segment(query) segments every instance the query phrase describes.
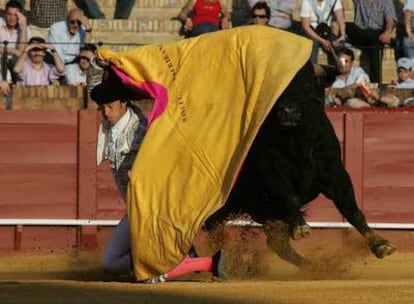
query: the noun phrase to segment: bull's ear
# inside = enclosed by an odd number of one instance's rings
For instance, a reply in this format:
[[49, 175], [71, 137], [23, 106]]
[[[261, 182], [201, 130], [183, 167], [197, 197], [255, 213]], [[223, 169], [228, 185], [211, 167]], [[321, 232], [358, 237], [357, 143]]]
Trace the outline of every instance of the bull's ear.
[[338, 69], [336, 66], [330, 65], [313, 64], [315, 74], [320, 84], [323, 88], [331, 86], [334, 81], [335, 81], [336, 77], [340, 74]]

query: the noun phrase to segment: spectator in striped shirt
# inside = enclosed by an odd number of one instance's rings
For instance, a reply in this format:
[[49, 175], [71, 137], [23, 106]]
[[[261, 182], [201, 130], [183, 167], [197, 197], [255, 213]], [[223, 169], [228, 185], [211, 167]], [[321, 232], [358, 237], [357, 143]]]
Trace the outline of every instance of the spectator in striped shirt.
[[363, 69], [368, 72], [372, 82], [377, 83], [381, 83], [381, 71], [383, 48], [385, 44], [391, 44], [391, 34], [394, 24], [397, 19], [394, 5], [391, 0], [353, 0], [355, 14], [353, 23], [347, 23], [346, 27], [346, 31], [350, 43], [355, 47], [361, 49], [360, 64]]

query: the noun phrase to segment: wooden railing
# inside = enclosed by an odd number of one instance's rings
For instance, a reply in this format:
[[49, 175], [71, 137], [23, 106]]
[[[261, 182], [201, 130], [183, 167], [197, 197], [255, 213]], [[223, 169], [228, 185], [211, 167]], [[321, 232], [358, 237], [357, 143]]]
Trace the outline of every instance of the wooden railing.
[[[101, 115], [94, 109], [71, 110], [83, 104], [83, 97], [78, 96], [74, 106], [67, 107], [67, 103], [62, 103], [63, 110], [36, 110], [43, 107], [33, 106], [34, 110], [0, 110], [0, 249], [71, 248], [99, 248], [108, 237], [113, 225], [124, 215], [124, 204], [118, 193], [107, 163], [96, 167], [96, 135]], [[335, 109], [327, 111], [341, 144], [345, 166], [351, 175], [359, 204], [370, 223], [402, 224], [401, 229], [412, 229], [403, 225], [414, 223], [414, 208], [412, 201], [414, 194], [413, 162], [414, 139], [414, 111], [409, 109], [387, 110], [378, 109], [368, 110], [356, 110]], [[343, 223], [342, 219], [332, 203], [321, 197], [312, 203], [307, 212], [307, 220], [311, 222], [326, 222]]]

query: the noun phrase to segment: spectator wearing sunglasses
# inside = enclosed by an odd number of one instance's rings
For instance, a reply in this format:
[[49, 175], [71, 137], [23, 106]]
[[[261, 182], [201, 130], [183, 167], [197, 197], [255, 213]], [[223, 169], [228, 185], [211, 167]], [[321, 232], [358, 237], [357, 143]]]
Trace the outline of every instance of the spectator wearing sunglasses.
[[96, 50], [96, 46], [92, 44], [87, 44], [80, 49], [80, 54], [76, 63], [66, 65], [65, 70], [65, 83], [69, 85], [79, 86], [86, 86], [87, 82], [87, 72], [91, 64], [90, 65], [91, 60], [94, 56]]
[[[255, 5], [260, 2], [265, 2], [269, 9], [269, 15], [267, 24], [279, 29], [283, 29], [288, 30], [292, 27], [292, 15], [296, 7], [296, 0], [270, 0], [266, 1], [260, 0], [261, 1], [253, 0], [247, 0], [248, 7], [251, 7], [250, 12], [252, 12]], [[252, 23], [255, 23], [254, 19]]]
[[266, 2], [262, 1], [260, 1], [255, 4], [252, 8], [251, 12], [252, 22], [254, 24], [263, 25], [267, 25], [269, 22], [271, 14], [270, 9], [270, 8]]
[[67, 20], [54, 23], [50, 28], [47, 40], [50, 43], [54, 44], [59, 54], [66, 64], [73, 63], [75, 59], [79, 56], [80, 48], [86, 43], [90, 43], [92, 37], [91, 35], [92, 29], [88, 19], [84, 14], [82, 10], [78, 8], [74, 8], [69, 11], [67, 16]]
[[[52, 44], [46, 44], [44, 39], [40, 37], [32, 37], [29, 42], [24, 51], [18, 58], [13, 69], [14, 73], [18, 75], [17, 85], [38, 86], [46, 86], [52, 84], [58, 83], [58, 79], [63, 76], [65, 68], [63, 61]], [[53, 59], [54, 65], [46, 63], [45, 60], [46, 53], [49, 53]]]

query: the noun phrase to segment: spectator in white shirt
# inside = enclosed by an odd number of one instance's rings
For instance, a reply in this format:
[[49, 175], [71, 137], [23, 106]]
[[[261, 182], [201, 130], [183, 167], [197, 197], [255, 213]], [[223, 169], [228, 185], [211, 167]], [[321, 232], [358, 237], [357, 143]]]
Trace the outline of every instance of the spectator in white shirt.
[[[369, 107], [376, 101], [377, 95], [369, 89], [370, 80], [369, 77], [361, 67], [354, 65], [355, 56], [353, 50], [346, 48], [342, 48], [338, 50], [338, 55], [339, 59], [342, 63], [343, 67], [340, 75], [338, 75], [331, 88], [327, 89], [327, 94], [332, 100], [335, 106], [344, 106], [352, 108], [360, 108]], [[344, 95], [343, 93], [347, 91], [345, 90], [349, 89], [349, 94]], [[336, 89], [342, 90], [340, 95]]]
[[[27, 24], [27, 18], [22, 14], [23, 8], [22, 4], [16, 0], [9, 0], [5, 6], [5, 14], [4, 19], [0, 17], [0, 42], [2, 43], [0, 47], [1, 55], [7, 55], [5, 70], [1, 72], [6, 73], [4, 78], [11, 83], [12, 81], [12, 76], [11, 71], [18, 56], [23, 52], [27, 42], [28, 41], [29, 31]], [[7, 54], [5, 54], [5, 49], [7, 50]]]
[[47, 40], [50, 43], [54, 44], [56, 49], [66, 65], [73, 62], [79, 54], [81, 46], [91, 42], [91, 35], [92, 29], [88, 19], [84, 14], [82, 10], [77, 8], [68, 11], [67, 20], [54, 23], [50, 28]]
[[76, 63], [66, 65], [65, 70], [65, 84], [77, 86], [79, 85], [86, 86], [87, 72], [90, 67], [90, 62], [93, 57], [96, 50], [96, 46], [92, 44], [87, 44], [80, 49], [80, 54], [78, 58]]
[[343, 48], [338, 51], [338, 56], [343, 65], [343, 69], [341, 74], [337, 76], [336, 80], [332, 85], [333, 88], [343, 88], [354, 84], [363, 82], [368, 83], [370, 82], [369, 76], [367, 74], [361, 67], [354, 65], [355, 56], [353, 51], [347, 48]]
[[[345, 21], [343, 7], [340, 0], [302, 0], [300, 14], [302, 27], [306, 35], [313, 40], [313, 47], [311, 57], [311, 61], [316, 64], [318, 61], [319, 48], [322, 47], [322, 50], [328, 55], [328, 63], [333, 65], [336, 63], [332, 53], [334, 47], [339, 47], [345, 40]], [[330, 33], [329, 38], [322, 35], [317, 29], [322, 23], [329, 27], [325, 29], [332, 33]], [[333, 33], [332, 28], [332, 20], [335, 19], [338, 26], [338, 33]]]

